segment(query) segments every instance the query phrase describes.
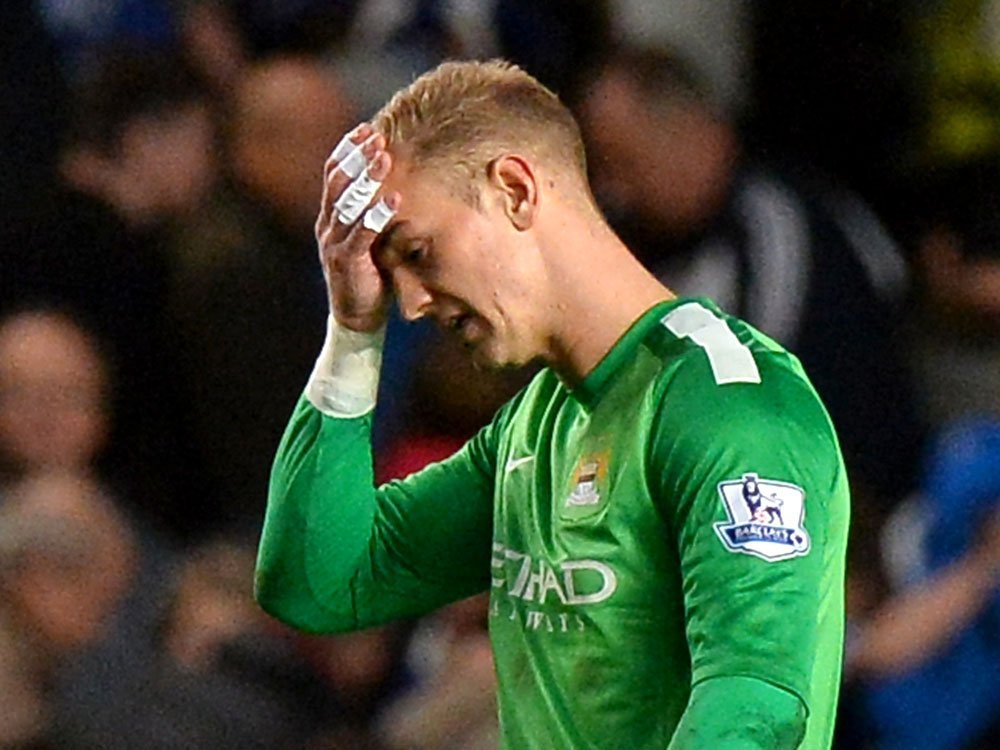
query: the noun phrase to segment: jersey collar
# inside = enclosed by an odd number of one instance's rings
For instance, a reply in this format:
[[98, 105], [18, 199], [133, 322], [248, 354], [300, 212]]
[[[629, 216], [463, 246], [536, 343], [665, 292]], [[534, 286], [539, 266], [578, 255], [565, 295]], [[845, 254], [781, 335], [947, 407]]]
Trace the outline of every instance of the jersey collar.
[[575, 387], [571, 389], [572, 396], [586, 407], [594, 406], [624, 363], [631, 359], [635, 351], [648, 334], [670, 310], [691, 299], [678, 297], [674, 299], [657, 303], [637, 319], [632, 324], [589, 374]]

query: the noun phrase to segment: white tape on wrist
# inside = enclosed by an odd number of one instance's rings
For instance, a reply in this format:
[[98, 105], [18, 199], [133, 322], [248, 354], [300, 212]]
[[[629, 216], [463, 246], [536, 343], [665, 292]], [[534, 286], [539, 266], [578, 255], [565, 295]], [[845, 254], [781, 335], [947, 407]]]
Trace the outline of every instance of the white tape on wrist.
[[373, 206], [365, 212], [362, 221], [362, 226], [366, 229], [379, 233], [383, 231], [385, 227], [395, 214], [395, 211], [389, 207], [384, 198], [382, 198]]
[[373, 411], [376, 401], [385, 332], [385, 326], [373, 333], [357, 332], [341, 327], [332, 314], [328, 318], [326, 339], [306, 386], [305, 393], [308, 400], [314, 407], [325, 415], [337, 418], [356, 418]]
[[347, 225], [353, 224], [369, 204], [381, 186], [381, 182], [370, 178], [367, 166], [362, 172], [348, 187], [335, 202], [334, 207], [338, 220]]

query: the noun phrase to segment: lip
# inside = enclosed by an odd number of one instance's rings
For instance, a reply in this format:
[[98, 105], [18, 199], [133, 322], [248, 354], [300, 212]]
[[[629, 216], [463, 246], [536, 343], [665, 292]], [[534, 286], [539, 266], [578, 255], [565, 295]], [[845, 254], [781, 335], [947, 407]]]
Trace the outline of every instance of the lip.
[[458, 313], [448, 318], [444, 326], [456, 335], [467, 345], [472, 345], [478, 343], [482, 338], [484, 333], [484, 329], [480, 320], [474, 313]]
[[457, 313], [445, 319], [443, 326], [447, 329], [452, 331], [459, 332], [470, 316], [466, 313]]

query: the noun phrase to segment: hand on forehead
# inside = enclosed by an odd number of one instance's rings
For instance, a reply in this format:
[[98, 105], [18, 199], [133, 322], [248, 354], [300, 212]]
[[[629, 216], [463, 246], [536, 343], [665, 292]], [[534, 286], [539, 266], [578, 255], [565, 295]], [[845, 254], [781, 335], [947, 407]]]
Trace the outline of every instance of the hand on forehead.
[[381, 233], [396, 212], [383, 195], [372, 205], [374, 199], [379, 193], [384, 179], [391, 167], [391, 159], [385, 151], [385, 138], [374, 132], [370, 124], [364, 123], [342, 138], [334, 149], [327, 164], [339, 170], [351, 181], [336, 200], [333, 206], [336, 220], [346, 227], [352, 225], [361, 217], [362, 227], [377, 233]]

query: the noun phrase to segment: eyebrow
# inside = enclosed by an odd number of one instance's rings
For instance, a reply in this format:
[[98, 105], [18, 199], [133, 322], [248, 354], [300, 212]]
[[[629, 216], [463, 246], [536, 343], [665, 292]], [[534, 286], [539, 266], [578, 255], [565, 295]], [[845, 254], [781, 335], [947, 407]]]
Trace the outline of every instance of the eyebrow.
[[398, 221], [393, 223], [383, 235], [383, 244], [388, 245], [393, 244], [397, 237], [398, 233], [407, 222], [405, 221]]
[[391, 247], [397, 238], [398, 233], [407, 222], [405, 220], [395, 222], [392, 224], [375, 239], [375, 254], [381, 254]]

